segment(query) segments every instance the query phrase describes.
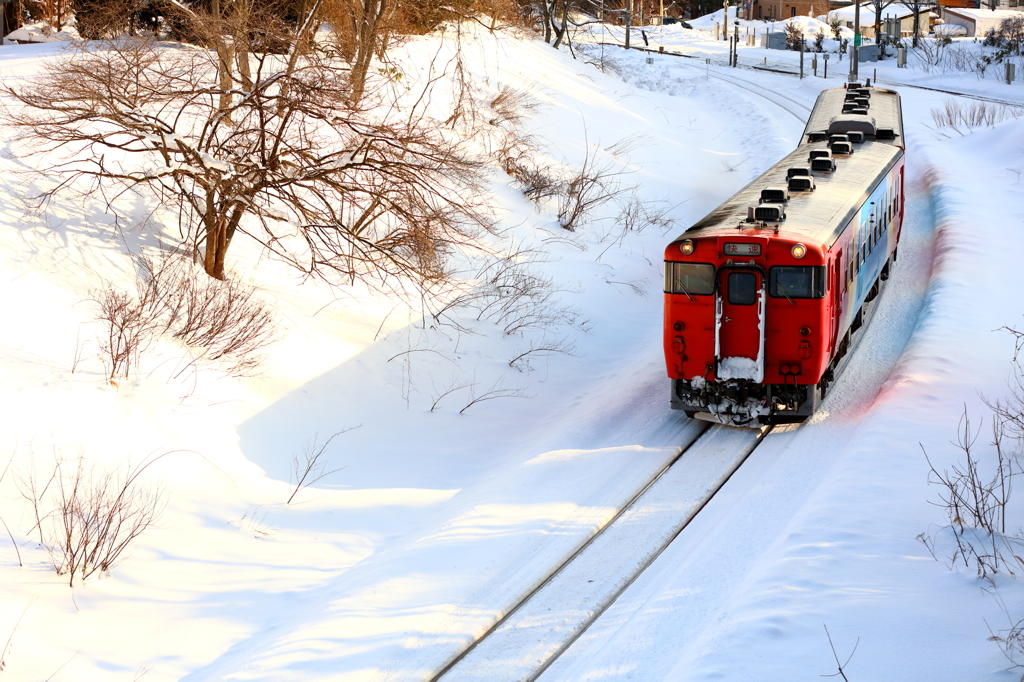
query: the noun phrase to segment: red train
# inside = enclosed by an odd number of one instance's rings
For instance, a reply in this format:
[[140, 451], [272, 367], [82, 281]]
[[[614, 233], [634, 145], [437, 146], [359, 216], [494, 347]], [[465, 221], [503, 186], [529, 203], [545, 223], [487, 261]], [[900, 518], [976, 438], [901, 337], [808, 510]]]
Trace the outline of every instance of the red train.
[[671, 386], [671, 406], [692, 417], [740, 426], [801, 422], [814, 412], [864, 319], [864, 304], [875, 299], [895, 260], [904, 212], [904, 137], [899, 95], [892, 90], [852, 83], [820, 94], [797, 149], [686, 231], [666, 248], [664, 349]]

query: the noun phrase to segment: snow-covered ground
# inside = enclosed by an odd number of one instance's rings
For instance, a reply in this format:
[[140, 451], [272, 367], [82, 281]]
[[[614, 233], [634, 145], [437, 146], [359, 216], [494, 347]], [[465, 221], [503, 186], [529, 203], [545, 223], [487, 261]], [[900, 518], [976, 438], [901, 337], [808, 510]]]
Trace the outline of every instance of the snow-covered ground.
[[[104, 285], [133, 286], [133, 253], [174, 237], [174, 223], [114, 227], [102, 204], [66, 196], [37, 211], [21, 198], [46, 183], [24, 173], [34, 162], [17, 143], [5, 142], [0, 164], [4, 201], [0, 206], [0, 303], [5, 323], [0, 358], [2, 433], [0, 511], [18, 548], [0, 534], [0, 644], [1, 680], [428, 679], [581, 545], [671, 460], [696, 427], [669, 409], [661, 355], [661, 250], [669, 240], [794, 147], [818, 90], [841, 85], [846, 61], [825, 80], [719, 67], [697, 60], [588, 46], [585, 61], [532, 40], [482, 33], [468, 41], [468, 64], [485, 98], [507, 84], [538, 100], [526, 124], [550, 163], [579, 167], [589, 150], [629, 171], [639, 198], [667, 209], [674, 225], [621, 233], [613, 206], [574, 234], [559, 228], [553, 202], [535, 209], [496, 167], [489, 193], [508, 241], [540, 252], [535, 271], [552, 278], [559, 303], [577, 314], [546, 333], [573, 342], [576, 351], [509, 366], [509, 360], [545, 335], [507, 336], [494, 323], [465, 320], [473, 334], [442, 326], [388, 297], [306, 282], [248, 245], [233, 245], [230, 265], [271, 302], [287, 335], [269, 350], [265, 376], [238, 380], [194, 364], [172, 342], [159, 345], [131, 380], [109, 386], [97, 355], [93, 292]], [[1020, 258], [1024, 118], [961, 134], [937, 127], [930, 113], [950, 96], [933, 90], [900, 87], [907, 132], [909, 217], [892, 280], [849, 368], [810, 423], [770, 435], [685, 531], [542, 678], [548, 680], [803, 679], [836, 672], [824, 622], [843, 661], [860, 639], [848, 669], [850, 679], [1010, 679], [1007, 660], [988, 636], [1007, 626], [1007, 617], [973, 572], [948, 570], [941, 540], [934, 560], [917, 536], [945, 523], [920, 446], [940, 468], [956, 460], [956, 422], [966, 406], [976, 421], [990, 422], [980, 396], [1004, 396], [1014, 343], [1003, 325], [1024, 326]], [[69, 588], [38, 543], [32, 510], [15, 485], [33, 468], [45, 473], [56, 455], [112, 468], [167, 452], [145, 477], [165, 487], [166, 511], [126, 560], [109, 573]], [[952, 71], [897, 69], [892, 59], [875, 65], [879, 79], [1024, 103], [1024, 86]], [[287, 504], [291, 455], [352, 426], [330, 444], [332, 475]], [[722, 58], [728, 48], [702, 31], [648, 28], [651, 46]], [[9, 79], [29, 78], [58, 48], [37, 45], [0, 47], [0, 74]], [[1024, 618], [1024, 588], [1002, 572], [993, 582], [1013, 619]], [[740, 63], [797, 62], [799, 54], [740, 47]], [[408, 42], [404, 68], [413, 73], [436, 37]], [[118, 210], [142, 219], [156, 208], [148, 198], [125, 197]], [[524, 397], [507, 397], [462, 407], [492, 387], [519, 390]], [[437, 395], [465, 383], [432, 410]]]

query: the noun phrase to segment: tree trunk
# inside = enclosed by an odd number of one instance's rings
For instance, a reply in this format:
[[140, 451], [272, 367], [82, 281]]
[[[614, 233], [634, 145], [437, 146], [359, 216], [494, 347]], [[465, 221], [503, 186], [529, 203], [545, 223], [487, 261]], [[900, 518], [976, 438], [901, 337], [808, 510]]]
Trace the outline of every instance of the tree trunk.
[[383, 29], [383, 20], [388, 7], [386, 0], [352, 0], [351, 10], [353, 22], [354, 53], [350, 78], [352, 89], [352, 101], [355, 105], [361, 100], [365, 92], [366, 79], [374, 54], [380, 52], [387, 37]]
[[916, 49], [919, 45], [920, 21], [920, 6], [915, 6], [913, 30], [912, 47]]
[[[222, 23], [223, 15], [220, 0], [211, 0], [211, 12], [214, 24], [212, 28], [214, 47], [218, 57], [218, 71], [219, 87], [222, 92], [219, 99], [218, 108], [222, 113], [228, 111], [232, 102], [232, 97], [230, 92], [232, 84], [233, 54], [234, 48], [225, 43], [223, 36], [224, 30]], [[227, 125], [231, 125], [230, 116], [225, 114], [222, 120]]]
[[204, 269], [209, 276], [220, 280], [224, 280], [224, 264], [227, 241], [226, 225], [223, 214], [217, 210], [214, 190], [208, 190], [206, 197], [206, 204], [203, 219], [205, 228], [204, 263]]

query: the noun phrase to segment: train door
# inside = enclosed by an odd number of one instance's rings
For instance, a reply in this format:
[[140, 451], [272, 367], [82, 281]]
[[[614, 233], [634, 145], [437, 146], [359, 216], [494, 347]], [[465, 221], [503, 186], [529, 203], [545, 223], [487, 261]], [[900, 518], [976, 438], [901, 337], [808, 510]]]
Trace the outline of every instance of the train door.
[[763, 274], [756, 270], [724, 270], [719, 273], [718, 290], [716, 298], [716, 352], [717, 360], [716, 375], [718, 380], [743, 379], [761, 382], [764, 375], [764, 338], [765, 284]]
[[846, 268], [843, 263], [843, 250], [840, 248], [831, 264], [831, 276], [829, 280], [832, 314], [831, 343], [830, 350], [835, 349], [838, 341], [838, 334], [841, 324], [843, 308], [842, 310]]

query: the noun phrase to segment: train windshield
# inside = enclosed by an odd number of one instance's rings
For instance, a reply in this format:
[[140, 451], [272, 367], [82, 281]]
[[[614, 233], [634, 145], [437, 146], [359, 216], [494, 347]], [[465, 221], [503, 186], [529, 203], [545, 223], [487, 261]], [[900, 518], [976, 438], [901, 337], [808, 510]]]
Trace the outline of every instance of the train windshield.
[[715, 269], [712, 264], [697, 263], [665, 262], [665, 293], [696, 295], [710, 295], [714, 293], [714, 279]]
[[776, 298], [805, 299], [822, 298], [825, 293], [825, 266], [777, 266], [770, 269], [770, 295]]

